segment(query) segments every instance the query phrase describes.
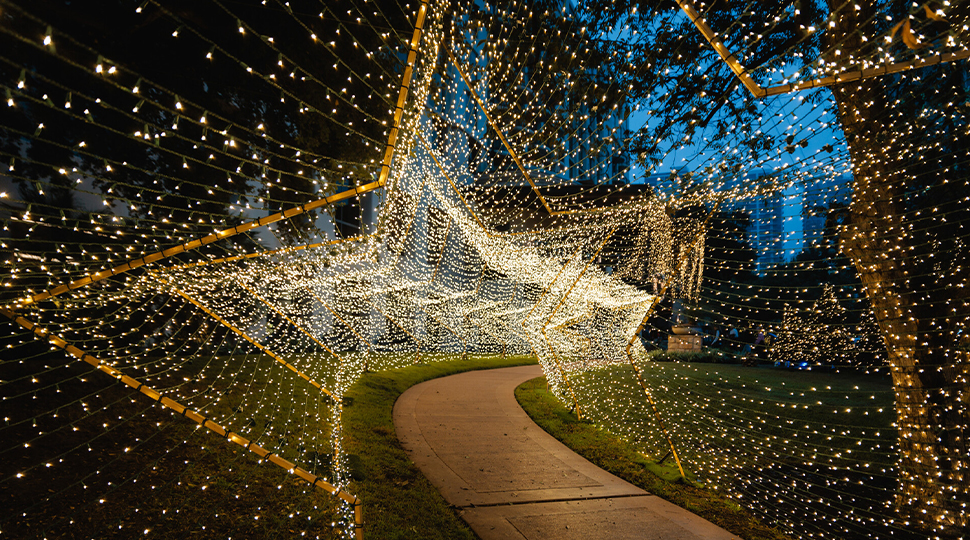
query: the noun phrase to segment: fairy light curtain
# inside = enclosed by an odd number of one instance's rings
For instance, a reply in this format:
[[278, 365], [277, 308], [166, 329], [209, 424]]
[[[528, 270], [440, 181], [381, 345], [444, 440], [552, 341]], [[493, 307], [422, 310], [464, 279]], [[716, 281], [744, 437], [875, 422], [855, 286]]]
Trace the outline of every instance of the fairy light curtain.
[[[197, 529], [226, 537], [251, 533], [331, 537], [364, 535], [341, 425], [344, 392], [363, 372], [472, 355], [534, 354], [563, 402], [659, 458], [672, 449], [688, 473], [794, 537], [901, 537], [916, 529], [948, 535], [966, 525], [966, 486], [960, 483], [966, 390], [966, 357], [962, 295], [948, 309], [923, 315], [940, 336], [958, 416], [921, 424], [939, 432], [948, 466], [942, 491], [927, 486], [913, 473], [922, 442], [899, 444], [897, 407], [931, 407], [899, 390], [899, 347], [883, 350], [887, 305], [870, 306], [873, 289], [899, 291], [897, 277], [861, 280], [854, 270], [880, 234], [868, 230], [869, 248], [850, 242], [864, 196], [896, 218], [889, 231], [916, 230], [922, 255], [940, 261], [906, 275], [930, 286], [938, 275], [962, 286], [963, 237], [940, 227], [962, 227], [963, 213], [951, 206], [905, 209], [889, 204], [901, 197], [931, 197], [906, 187], [921, 151], [934, 155], [929, 171], [958, 201], [966, 189], [966, 152], [960, 144], [967, 127], [953, 111], [966, 106], [966, 85], [938, 85], [953, 96], [920, 105], [921, 72], [898, 76], [895, 99], [921, 111], [918, 117], [848, 111], [849, 98], [820, 89], [768, 98], [750, 89], [799, 83], [892, 63], [926, 61], [929, 47], [959, 63], [965, 31], [959, 6], [916, 4], [906, 22], [886, 21], [848, 2], [826, 14], [781, 4], [757, 27], [750, 9], [717, 5], [612, 6], [617, 18], [605, 21], [568, 3], [407, 2], [105, 2], [96, 7], [0, 1], [0, 71], [6, 104], [0, 112], [2, 177], [4, 358], [0, 386], [4, 416], [0, 530], [12, 534], [158, 534]], [[687, 316], [710, 333], [706, 359], [732, 363], [749, 352], [766, 360], [785, 357], [785, 330], [808, 339], [793, 310], [824, 308], [832, 355], [795, 354], [817, 368], [794, 385], [789, 371], [720, 364], [669, 363], [640, 345], [662, 347], [673, 318]], [[860, 169], [864, 130], [846, 120], [874, 121], [896, 137], [930, 133], [880, 173]], [[737, 85], [682, 96], [681, 89], [736, 72], [704, 37], [691, 10], [707, 17], [747, 72]], [[792, 21], [806, 22], [800, 40], [767, 59], [758, 55], [760, 36], [787, 30]], [[861, 18], [859, 44], [837, 39], [843, 19]], [[859, 180], [891, 172], [888, 202]], [[817, 39], [827, 40], [825, 54], [792, 63]], [[965, 64], [953, 63], [938, 72], [965, 82]], [[644, 90], [633, 83], [657, 72], [671, 76]], [[707, 112], [704, 103], [730, 103]]]

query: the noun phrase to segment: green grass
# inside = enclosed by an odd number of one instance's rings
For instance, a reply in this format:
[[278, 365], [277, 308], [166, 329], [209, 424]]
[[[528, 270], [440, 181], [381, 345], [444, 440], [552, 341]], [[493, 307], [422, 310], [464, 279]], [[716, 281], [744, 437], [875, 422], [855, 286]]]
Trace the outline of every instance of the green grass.
[[[153, 538], [180, 539], [203, 530], [208, 537], [338, 537], [341, 531], [331, 525], [341, 506], [337, 500], [271, 464], [260, 464], [254, 455], [152, 402], [140, 394], [77, 361], [55, 371], [42, 369], [48, 360], [42, 357], [3, 364], [4, 379], [16, 370], [35, 374], [38, 390], [18, 396], [4, 395], [0, 409], [9, 421], [0, 467], [0, 478], [22, 473], [18, 481], [0, 483], [3, 531], [12, 537], [129, 538], [149, 530]], [[323, 395], [264, 354], [181, 358], [153, 364], [151, 384], [224, 426], [316, 472], [329, 476], [329, 463], [310, 463], [300, 457], [321, 454], [329, 441], [329, 404]], [[10, 441], [30, 441], [15, 446]]]
[[350, 405], [344, 407], [343, 418], [346, 451], [350, 456], [352, 482], [350, 488], [364, 503], [365, 537], [373, 539], [476, 539], [474, 534], [410, 460], [396, 436], [392, 414], [394, 402], [408, 388], [424, 381], [466, 371], [533, 364], [537, 361], [529, 355], [505, 358], [472, 356], [467, 360], [445, 361], [365, 374], [346, 393]]
[[[29, 442], [29, 446], [6, 443], [0, 466], [0, 477], [23, 476], [0, 484], [0, 501], [7, 510], [0, 513], [4, 533], [13, 537], [128, 538], [149, 529], [153, 538], [181, 539], [201, 531], [208, 537], [341, 539], [347, 508], [338, 499], [312, 487], [296, 477], [159, 406], [79, 361], [66, 368], [45, 372], [43, 357], [21, 363], [7, 362], [1, 365], [4, 381], [28, 372], [39, 389], [0, 399], [0, 408], [9, 440]], [[477, 355], [466, 361], [455, 361], [457, 354], [424, 354], [421, 360], [436, 363], [399, 369], [412, 363], [415, 355], [369, 354], [370, 368], [389, 371], [366, 374], [349, 390], [344, 425], [353, 484], [347, 489], [363, 499], [368, 538], [475, 538], [407, 459], [395, 437], [391, 416], [394, 400], [403, 390], [419, 381], [467, 370], [535, 362], [522, 357], [505, 360]], [[331, 479], [333, 447], [331, 437], [333, 402], [266, 354], [239, 354], [154, 360], [149, 366], [153, 383], [179, 401], [315, 474]], [[325, 386], [333, 389], [338, 381], [337, 363], [328, 355], [305, 354], [286, 358]], [[363, 366], [361, 353], [346, 352], [341, 355], [352, 368]]]
[[[641, 367], [644, 380], [650, 389], [665, 422], [694, 469], [715, 470], [724, 466], [754, 466], [755, 460], [767, 458], [773, 463], [838, 469], [887, 470], [895, 464], [895, 457], [891, 449], [896, 439], [894, 397], [889, 376], [854, 373], [788, 371], [765, 366], [756, 368], [725, 364], [697, 364], [674, 362], [642, 362]], [[586, 416], [636, 444], [647, 455], [659, 455], [666, 452], [667, 446], [629, 364], [577, 374], [572, 380]]]
[[[866, 538], [874, 524], [892, 523], [892, 502], [897, 481], [894, 394], [890, 377], [884, 373], [863, 373], [851, 370], [793, 371], [765, 366], [751, 367], [727, 364], [639, 361], [637, 365], [668, 430], [689, 476], [693, 472], [706, 489], [740, 505], [766, 525], [788, 534], [808, 535], [837, 532], [837, 537]], [[634, 450], [656, 461], [670, 448], [629, 363], [570, 375], [570, 384], [578, 397], [583, 418], [594, 423], [598, 428], [628, 442]], [[899, 535], [904, 531], [880, 525], [884, 533]]]
[[776, 530], [760, 523], [735, 503], [682, 479], [672, 459], [661, 465], [649, 460], [631, 444], [587, 421], [581, 421], [547, 390], [545, 378], [541, 377], [523, 383], [516, 390], [516, 397], [523, 408], [538, 425], [570, 448], [598, 466], [623, 479], [696, 514], [747, 540], [784, 540], [788, 538]]
[[[272, 465], [258, 463], [254, 456], [158, 406], [79, 363], [54, 371], [44, 371], [42, 358], [33, 364], [5, 363], [5, 380], [25, 369], [37, 374], [37, 389], [2, 401], [11, 440], [31, 441], [30, 447], [12, 446], [0, 462], [5, 477], [25, 471], [23, 481], [0, 483], [0, 500], [9, 506], [3, 532], [69, 537], [129, 537], [132, 532], [150, 528], [154, 537], [178, 539], [204, 526], [207, 534], [220, 537], [340, 537], [340, 503]], [[722, 439], [718, 429], [729, 424], [734, 433], [760, 433], [762, 442], [745, 452], [777, 451], [776, 459], [805, 459], [799, 451], [825, 466], [881, 461], [872, 446], [849, 448], [861, 439], [877, 444], [891, 442], [892, 397], [881, 378], [746, 368], [730, 365], [647, 362], [643, 373], [684, 454], [689, 472], [706, 470], [705, 459], [722, 457], [739, 447]], [[402, 392], [419, 382], [464, 371], [535, 363], [532, 357], [475, 356], [459, 361], [456, 354], [423, 355], [422, 364], [410, 366], [414, 355], [369, 355], [370, 369], [348, 389], [343, 414], [343, 433], [351, 480], [348, 490], [362, 498], [367, 538], [475, 538], [473, 534], [411, 462], [396, 438], [392, 416], [393, 403]], [[332, 404], [326, 397], [265, 355], [232, 355], [153, 363], [152, 382], [161, 388], [178, 388], [173, 397], [319, 475], [330, 476]], [[585, 413], [604, 429], [577, 421], [542, 388], [535, 389], [548, 418], [538, 422], [551, 432], [568, 432], [570, 445], [604, 468], [734, 531], [733, 521], [746, 524], [736, 505], [697, 487], [681, 483], [671, 461], [661, 468], [647, 458], [664, 451], [629, 366], [617, 366], [572, 376]], [[333, 387], [339, 376], [331, 359], [307, 355], [289, 360], [326, 386]], [[621, 453], [610, 431], [632, 442]], [[344, 353], [351, 366], [360, 366], [359, 353]], [[824, 452], [805, 450], [823, 440]], [[746, 538], [782, 538], [749, 534]], [[48, 460], [53, 467], [35, 467]]]

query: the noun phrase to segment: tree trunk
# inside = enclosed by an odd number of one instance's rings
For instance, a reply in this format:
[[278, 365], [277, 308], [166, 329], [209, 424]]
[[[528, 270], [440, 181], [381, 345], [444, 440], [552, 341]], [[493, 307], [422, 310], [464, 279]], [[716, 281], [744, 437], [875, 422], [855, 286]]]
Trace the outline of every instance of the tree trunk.
[[[966, 294], [967, 230], [963, 228], [966, 204], [957, 195], [966, 195], [967, 166], [945, 169], [938, 163], [957, 156], [959, 144], [949, 140], [951, 155], [932, 149], [931, 140], [946, 145], [938, 133], [917, 132], [907, 110], [918, 110], [926, 101], [905, 92], [913, 79], [883, 77], [845, 84], [832, 89], [853, 163], [854, 184], [848, 222], [840, 233], [841, 249], [852, 260], [869, 298], [887, 348], [896, 398], [899, 463], [899, 487], [896, 497], [897, 525], [946, 537], [957, 536], [970, 525], [970, 445], [967, 440], [970, 421], [970, 366], [966, 352], [957, 349], [961, 331], [965, 333], [970, 315]], [[840, 19], [843, 52], [859, 46], [852, 20]], [[912, 109], [899, 109], [899, 97], [903, 95]]]

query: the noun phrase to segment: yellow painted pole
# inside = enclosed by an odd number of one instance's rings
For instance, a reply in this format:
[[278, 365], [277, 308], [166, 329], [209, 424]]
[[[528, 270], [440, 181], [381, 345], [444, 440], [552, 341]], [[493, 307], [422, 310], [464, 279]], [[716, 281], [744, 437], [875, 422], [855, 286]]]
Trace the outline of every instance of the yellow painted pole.
[[590, 265], [594, 262], [601, 251], [618, 228], [614, 227], [600, 244], [597, 250], [587, 262], [571, 285], [547, 319], [545, 324], [541, 328], [541, 333], [554, 357], [561, 373], [573, 398], [578, 419], [582, 419], [582, 415], [576, 394], [560, 360], [547, 336], [546, 329], [552, 319], [561, 307], [576, 285], [580, 281]]
[[756, 97], [764, 97], [764, 90], [747, 74], [747, 70], [743, 67], [718, 38], [716, 34], [690, 3], [683, 0], [676, 0], [680, 7], [711, 45], [723, 60], [747, 89]]
[[872, 68], [842, 73], [832, 76], [796, 83], [786, 84], [765, 88], [757, 84], [748, 74], [747, 70], [726, 47], [716, 34], [687, 0], [675, 0], [691, 21], [750, 93], [757, 98], [822, 87], [900, 72], [970, 58], [970, 50], [958, 51], [954, 53], [945, 53], [905, 62], [894, 63]]
[[254, 290], [241, 281], [237, 281], [236, 283], [273, 311], [285, 319], [288, 323], [308, 337], [319, 346], [336, 358], [339, 363], [343, 361], [341, 357], [311, 333], [299, 325], [280, 309], [260, 295]]
[[[417, 133], [419, 142], [423, 145], [442, 174], [463, 205], [479, 226], [484, 234], [490, 238], [496, 238], [512, 236], [538, 234], [548, 232], [575, 230], [573, 226], [551, 229], [540, 229], [529, 231], [497, 233], [493, 234], [484, 224], [458, 189], [456, 185], [421, 134]], [[593, 214], [606, 212], [620, 211], [630, 206], [628, 203], [609, 208], [596, 208], [584, 210], [572, 210], [556, 212], [551, 212], [550, 216], [556, 216], [568, 214]]]
[[272, 463], [312, 485], [340, 498], [354, 506], [355, 515], [361, 515], [361, 502], [357, 497], [330, 484], [321, 477], [315, 475], [244, 437], [227, 429], [199, 412], [163, 395], [158, 391], [110, 366], [102, 360], [69, 343], [61, 337], [5, 308], [0, 308], [0, 313], [47, 342], [144, 395], [180, 416], [183, 416], [230, 442], [238, 445], [255, 454], [261, 459]]
[[625, 350], [628, 360], [634, 371], [636, 379], [644, 392], [653, 410], [656, 419], [666, 439], [677, 464], [682, 477], [687, 479], [680, 459], [668, 430], [661, 417], [651, 393], [646, 385], [639, 367], [635, 363], [631, 350], [633, 344], [638, 339], [639, 335], [653, 311], [654, 307], [660, 302], [672, 282], [675, 275], [679, 274], [680, 270], [686, 262], [689, 253], [693, 251], [702, 237], [702, 233], [721, 203], [720, 199], [702, 223], [699, 231], [689, 249], [683, 251], [677, 266], [677, 270], [670, 275], [665, 282], [654, 303], [650, 305], [641, 322], [628, 342]]
[[[232, 331], [244, 339], [282, 365], [293, 372], [313, 386], [317, 388], [330, 397], [339, 404], [339, 401], [333, 393], [288, 362], [277, 355], [260, 343], [230, 323], [219, 316], [200, 302], [178, 289], [173, 288], [174, 292], [207, 314], [214, 320]], [[164, 280], [160, 280], [161, 283], [168, 284]]]
[[219, 264], [233, 262], [255, 258], [282, 254], [294, 251], [307, 250], [339, 244], [352, 241], [362, 241], [374, 235], [369, 234], [323, 242], [314, 243], [298, 246], [293, 246], [254, 253], [183, 264], [164, 268], [165, 271], [174, 270], [179, 270], [202, 266]]
[[456, 185], [449, 176], [420, 132], [416, 132], [419, 141], [425, 148], [428, 153], [463, 205], [485, 234], [490, 237], [492, 236], [487, 228], [472, 209], [465, 199], [459, 191]]
[[[525, 319], [531, 316], [536, 308], [558, 279], [562, 273], [569, 264], [581, 251], [583, 246], [581, 244], [572, 255], [567, 260], [559, 270], [551, 282], [546, 287], [526, 316]], [[524, 319], [522, 324], [524, 328], [525, 323]]]
[[[319, 346], [323, 348], [337, 360], [339, 367], [344, 364], [343, 358], [337, 354], [308, 331], [294, 321], [280, 309], [242, 282], [237, 280], [237, 284], [252, 295], [258, 300], [282, 317], [292, 326], [307, 336]], [[338, 421], [335, 425], [334, 432], [337, 437], [342, 437], [342, 423]], [[343, 404], [341, 400], [337, 400], [333, 395], [338, 411], [338, 416], [342, 417], [342, 408]], [[335, 445], [334, 452], [334, 458], [335, 462], [339, 458], [338, 449]]]
[[549, 283], [528, 313], [523, 319], [521, 323], [523, 330], [523, 336], [529, 344], [533, 351], [533, 355], [539, 360], [539, 356], [535, 347], [528, 335], [526, 331], [526, 322], [531, 315], [545, 296], [551, 289], [562, 273], [568, 265], [582, 250], [582, 245], [580, 245], [574, 253], [568, 258], [566, 263], [560, 268], [553, 280]]
[[14, 309], [45, 300], [151, 263], [172, 257], [230, 237], [286, 219], [382, 188], [386, 183], [389, 176], [405, 104], [413, 75], [413, 70], [428, 8], [428, 0], [422, 0], [418, 12], [407, 61], [378, 180], [364, 185], [355, 187], [290, 209], [248, 222], [232, 228], [223, 230], [183, 244], [139, 258], [131, 260], [123, 264], [59, 286], [44, 292], [14, 301], [7, 309]]
[[446, 48], [446, 53], [454, 66], [491, 127], [496, 133], [529, 184], [549, 214], [553, 214], [553, 211], [538, 189], [518, 155], [509, 144], [505, 138], [503, 133], [487, 111], [484, 103], [475, 91], [471, 82], [459, 65], [450, 50]]
[[945, 53], [905, 62], [895, 63], [873, 68], [842, 73], [833, 76], [797, 83], [785, 84], [764, 89], [765, 95], [769, 96], [815, 88], [824, 87], [842, 83], [895, 73], [970, 58], [970, 49], [953, 53]]
[[8, 304], [7, 309], [20, 308], [24, 306], [46, 300], [65, 293], [161, 260], [169, 258], [236, 235], [257, 228], [319, 208], [383, 187], [381, 180], [335, 194], [323, 199], [292, 208], [286, 211], [245, 223], [238, 226], [211, 234], [199, 239], [139, 258], [107, 270], [101, 271], [41, 293], [14, 301], [12, 306]]
[[[597, 213], [611, 211], [613, 208], [600, 208], [584, 210], [575, 210], [553, 211], [545, 198], [541, 193], [518, 155], [508, 142], [498, 125], [488, 112], [483, 102], [475, 90], [470, 80], [460, 66], [450, 50], [446, 49], [447, 55], [459, 74], [482, 113], [505, 147], [549, 215], [554, 216], [574, 214]], [[432, 158], [437, 162], [437, 160], [432, 154]]]

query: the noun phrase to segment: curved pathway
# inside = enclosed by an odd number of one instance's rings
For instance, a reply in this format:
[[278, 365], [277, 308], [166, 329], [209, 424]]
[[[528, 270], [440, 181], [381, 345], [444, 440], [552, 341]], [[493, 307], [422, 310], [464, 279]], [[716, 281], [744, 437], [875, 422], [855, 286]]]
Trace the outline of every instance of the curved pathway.
[[462, 508], [461, 515], [482, 540], [502, 539], [725, 540], [738, 538], [691, 513], [646, 492], [596, 467], [557, 441], [533, 422], [515, 401], [514, 390], [520, 383], [543, 374], [539, 366], [519, 367], [469, 372], [433, 380], [412, 387], [399, 397], [394, 408], [394, 421], [399, 439], [415, 463], [451, 505]]

